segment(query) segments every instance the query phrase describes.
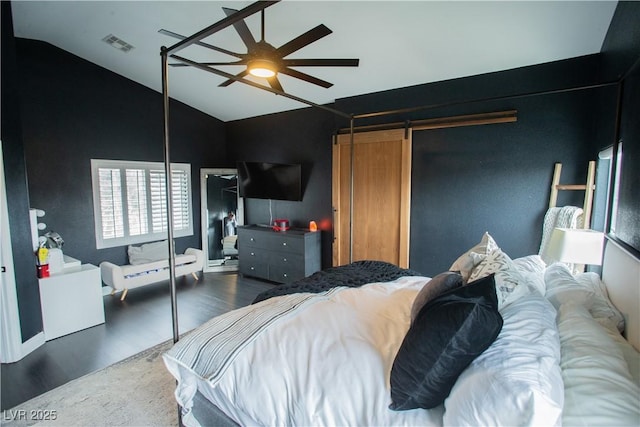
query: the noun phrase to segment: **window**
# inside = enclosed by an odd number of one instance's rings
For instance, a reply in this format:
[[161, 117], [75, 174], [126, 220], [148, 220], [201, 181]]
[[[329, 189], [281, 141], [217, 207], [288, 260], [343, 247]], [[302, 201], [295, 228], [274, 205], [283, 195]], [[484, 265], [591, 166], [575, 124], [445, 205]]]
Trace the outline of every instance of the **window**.
[[[167, 238], [167, 225], [165, 168], [163, 163], [104, 160], [91, 159], [96, 241], [98, 249], [159, 240]], [[191, 168], [189, 164], [177, 164], [171, 163], [172, 203], [174, 237], [193, 235], [193, 222], [191, 200]]]
[[620, 140], [617, 149], [615, 176], [613, 179], [613, 195], [611, 217], [610, 228], [610, 232], [615, 235], [616, 231], [617, 224], [618, 208], [618, 203], [620, 192], [621, 178], [622, 174], [623, 160], [623, 144]]

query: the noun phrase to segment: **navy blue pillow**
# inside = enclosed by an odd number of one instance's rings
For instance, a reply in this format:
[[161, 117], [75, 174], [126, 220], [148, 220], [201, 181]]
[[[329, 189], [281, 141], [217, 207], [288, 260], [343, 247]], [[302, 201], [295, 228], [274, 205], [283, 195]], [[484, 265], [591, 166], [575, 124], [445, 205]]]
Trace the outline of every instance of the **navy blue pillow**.
[[391, 386], [391, 410], [406, 410], [418, 408], [430, 409], [443, 403], [462, 371], [479, 355], [493, 343], [502, 328], [503, 320], [498, 310], [498, 305], [493, 274], [443, 294], [426, 304], [419, 312], [403, 341], [392, 366], [390, 382]]

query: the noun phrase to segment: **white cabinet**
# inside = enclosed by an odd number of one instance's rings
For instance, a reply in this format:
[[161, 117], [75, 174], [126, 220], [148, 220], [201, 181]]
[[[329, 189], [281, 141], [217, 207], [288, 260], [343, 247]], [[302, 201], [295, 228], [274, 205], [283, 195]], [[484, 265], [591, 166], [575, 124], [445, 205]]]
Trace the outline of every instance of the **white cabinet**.
[[100, 324], [104, 323], [105, 321], [100, 269], [92, 264], [83, 264], [77, 267], [65, 268], [60, 272], [47, 278], [38, 279], [39, 283], [45, 340], [49, 340]]

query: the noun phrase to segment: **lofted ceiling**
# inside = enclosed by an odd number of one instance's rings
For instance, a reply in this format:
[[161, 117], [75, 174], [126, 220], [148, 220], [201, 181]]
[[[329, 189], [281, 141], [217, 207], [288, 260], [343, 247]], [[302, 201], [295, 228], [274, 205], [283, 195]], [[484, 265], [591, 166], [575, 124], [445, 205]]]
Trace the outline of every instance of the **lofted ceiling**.
[[[617, 3], [612, 1], [319, 1], [285, 0], [265, 9], [265, 39], [276, 48], [322, 23], [334, 32], [291, 54], [288, 58], [360, 58], [360, 67], [305, 67], [298, 70], [333, 83], [328, 90], [285, 75], [278, 76], [286, 92], [318, 104], [330, 103], [340, 98], [570, 58], [599, 52]], [[160, 47], [174, 45], [178, 40], [159, 33], [163, 29], [189, 36], [225, 18], [222, 6], [240, 10], [253, 2], [240, 1], [12, 1], [15, 36], [23, 38], [42, 40], [161, 93], [161, 70]], [[171, 67], [169, 71], [169, 89], [171, 97], [224, 121], [228, 121], [305, 107], [307, 105], [237, 82], [227, 87], [217, 87], [225, 78], [190, 67]], [[239, 53], [246, 53], [246, 48], [232, 26], [203, 40], [210, 44]], [[232, 61], [236, 58], [197, 46], [191, 46], [181, 51], [180, 55], [200, 61]], [[102, 40], [111, 34], [134, 46], [128, 53], [118, 50]], [[260, 40], [260, 13], [247, 17], [246, 22], [256, 40]], [[219, 66], [221, 70], [234, 74], [242, 72], [243, 66]]]

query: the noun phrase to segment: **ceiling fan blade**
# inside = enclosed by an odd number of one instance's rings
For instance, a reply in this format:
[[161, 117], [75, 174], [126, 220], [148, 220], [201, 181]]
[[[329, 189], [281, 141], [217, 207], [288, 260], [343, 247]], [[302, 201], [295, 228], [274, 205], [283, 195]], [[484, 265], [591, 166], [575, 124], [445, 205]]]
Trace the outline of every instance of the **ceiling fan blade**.
[[278, 77], [274, 76], [267, 79], [268, 82], [272, 88], [278, 90], [282, 92], [284, 92], [284, 90], [281, 84], [277, 78]]
[[329, 82], [320, 79], [298, 71], [285, 67], [283, 69], [279, 70], [279, 72], [308, 82], [326, 88], [333, 86], [333, 84]]
[[[220, 48], [200, 41], [193, 43], [199, 46], [203, 47], [222, 53], [239, 58], [243, 58], [247, 55], [230, 51], [226, 49]], [[174, 32], [164, 29], [160, 29], [158, 32], [164, 35], [170, 36], [176, 38], [180, 40], [186, 39], [186, 37]]]
[[[244, 60], [239, 60], [241, 61], [227, 62], [202, 62], [198, 63], [201, 65], [210, 66], [214, 66], [239, 65], [246, 65], [247, 62]], [[170, 66], [177, 67], [188, 66], [192, 66], [189, 64], [184, 63], [178, 62], [180, 63], [175, 63], [167, 64]]]
[[[231, 79], [229, 79], [218, 85], [220, 87], [226, 87], [235, 82], [235, 80]], [[240, 77], [240, 78], [245, 76], [248, 74], [248, 70], [245, 69], [245, 70], [235, 75], [236, 77]]]
[[359, 64], [359, 59], [283, 59], [282, 62], [285, 66], [317, 66], [348, 67], [357, 67]]
[[[237, 21], [232, 24], [236, 30], [247, 48], [250, 53], [254, 48], [257, 43], [254, 38], [248, 27], [243, 19]], [[223, 10], [228, 17], [239, 11], [234, 9], [223, 7]]]
[[288, 42], [277, 49], [276, 50], [282, 59], [283, 58], [288, 55], [332, 33], [330, 29], [324, 25], [321, 24]]

